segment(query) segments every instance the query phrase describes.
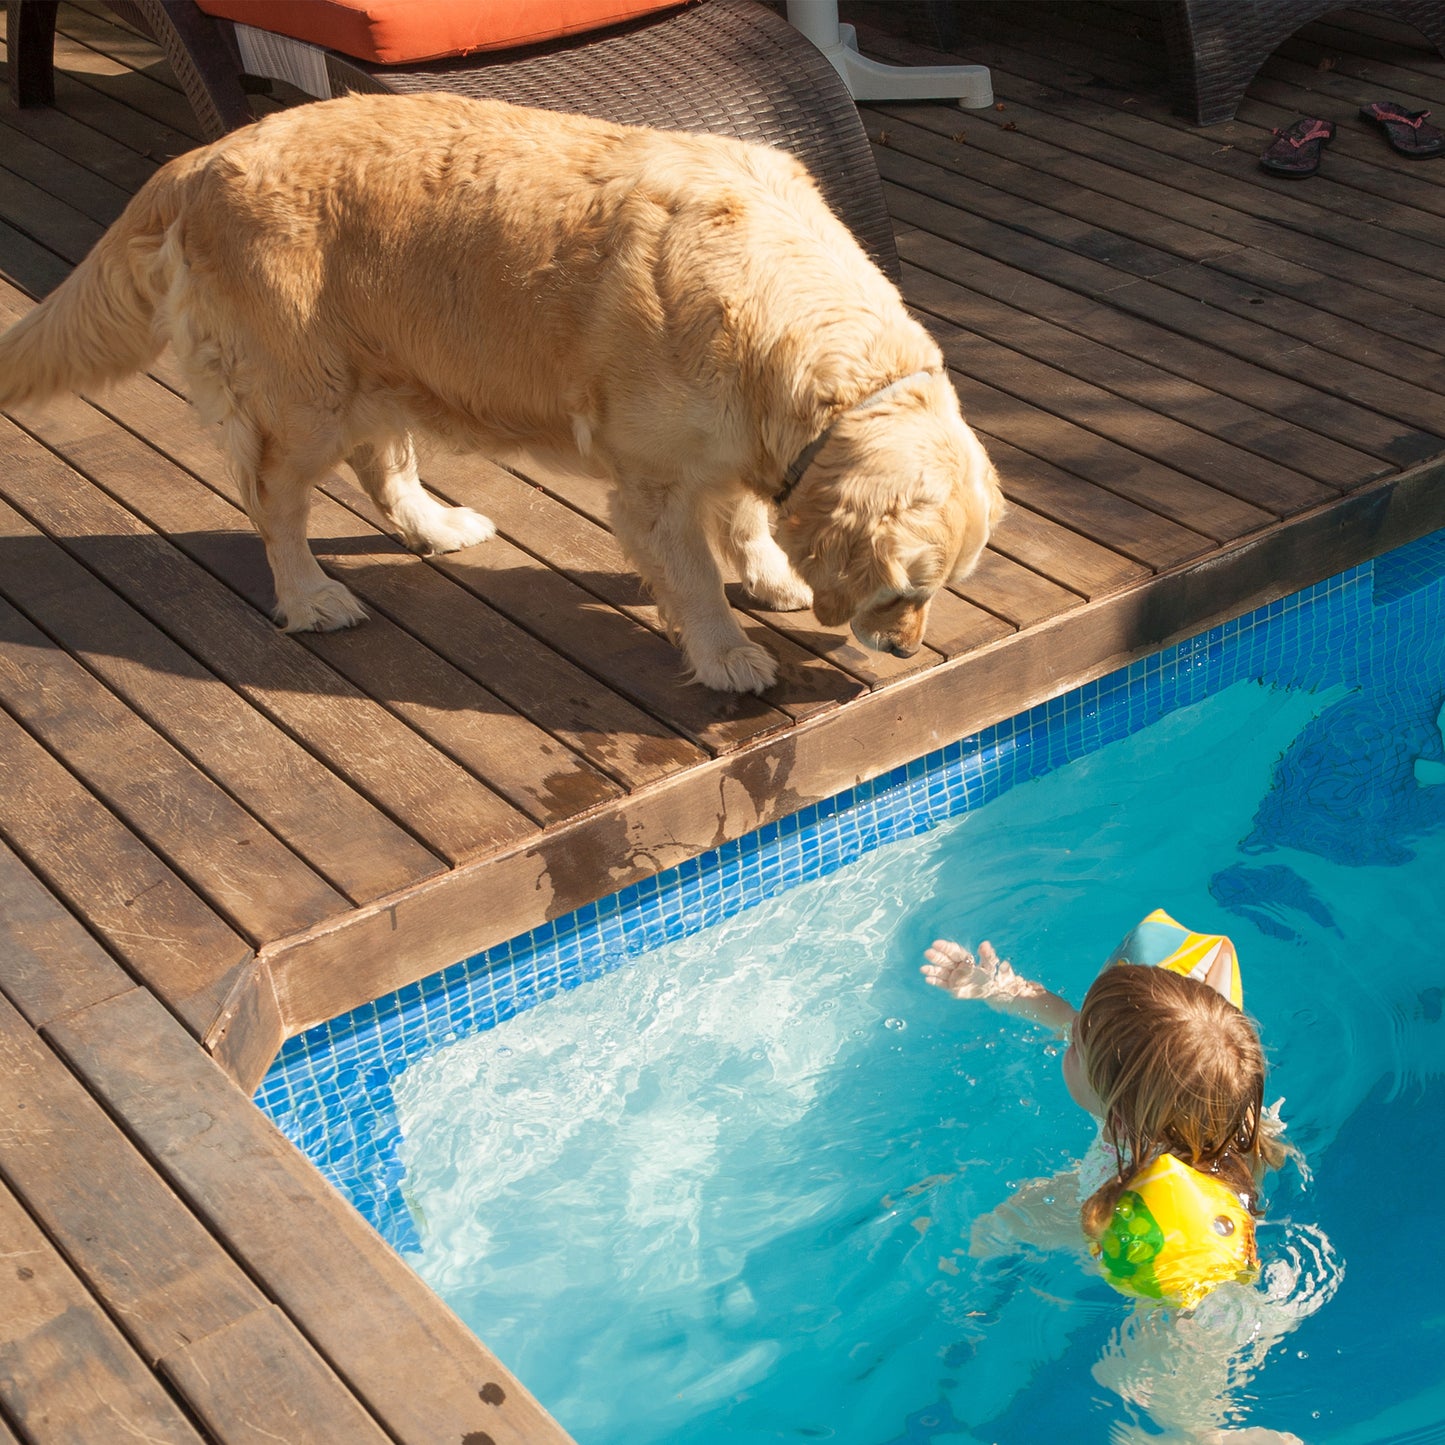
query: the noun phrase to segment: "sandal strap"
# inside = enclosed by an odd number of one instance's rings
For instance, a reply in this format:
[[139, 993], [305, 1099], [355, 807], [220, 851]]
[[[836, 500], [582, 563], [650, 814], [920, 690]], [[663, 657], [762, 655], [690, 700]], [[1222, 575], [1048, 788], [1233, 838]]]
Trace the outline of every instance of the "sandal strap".
[[1394, 124], [1404, 124], [1418, 130], [1431, 113], [1428, 109], [1417, 113], [1406, 112], [1396, 107], [1386, 107], [1376, 103], [1371, 107], [1377, 120]]
[[1317, 139], [1328, 139], [1332, 132], [1332, 126], [1327, 122], [1318, 119], [1309, 121], [1307, 130], [1296, 136], [1289, 132], [1302, 123], [1298, 121], [1295, 126], [1288, 129], [1275, 128], [1273, 134], [1277, 137], [1288, 141], [1291, 146], [1298, 148]]

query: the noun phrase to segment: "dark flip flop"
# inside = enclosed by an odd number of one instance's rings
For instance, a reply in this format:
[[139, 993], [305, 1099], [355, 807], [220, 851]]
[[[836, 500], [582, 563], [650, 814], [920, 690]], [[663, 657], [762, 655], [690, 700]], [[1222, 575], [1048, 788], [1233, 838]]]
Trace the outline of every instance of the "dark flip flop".
[[1361, 107], [1359, 115], [1382, 126], [1390, 144], [1397, 152], [1413, 158], [1427, 158], [1445, 154], [1445, 130], [1424, 123], [1430, 111], [1409, 112], [1397, 103], [1390, 101], [1376, 101]]
[[1319, 167], [1322, 146], [1334, 137], [1335, 127], [1330, 121], [1314, 118], [1301, 118], [1287, 127], [1274, 130], [1274, 138], [1259, 157], [1261, 166], [1272, 173], [1291, 177], [1302, 178], [1315, 174]]

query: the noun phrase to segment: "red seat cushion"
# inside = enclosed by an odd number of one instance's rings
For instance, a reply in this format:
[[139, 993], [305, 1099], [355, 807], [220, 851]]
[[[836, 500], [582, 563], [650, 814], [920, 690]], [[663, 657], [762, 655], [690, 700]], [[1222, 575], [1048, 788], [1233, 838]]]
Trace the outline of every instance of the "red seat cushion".
[[488, 50], [525, 46], [622, 22], [656, 11], [678, 7], [682, 0], [470, 0], [305, 0], [197, 0], [200, 9], [210, 14], [334, 50], [371, 63], [399, 65]]

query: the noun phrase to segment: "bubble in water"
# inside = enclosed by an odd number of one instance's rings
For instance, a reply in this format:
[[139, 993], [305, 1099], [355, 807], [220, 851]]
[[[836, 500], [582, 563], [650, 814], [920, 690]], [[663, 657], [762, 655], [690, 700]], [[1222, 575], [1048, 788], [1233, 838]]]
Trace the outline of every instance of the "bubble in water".
[[885, 1020], [885, 1027], [897, 1031], [901, 1031], [907, 1027], [906, 1022], [900, 1018], [891, 1017]]

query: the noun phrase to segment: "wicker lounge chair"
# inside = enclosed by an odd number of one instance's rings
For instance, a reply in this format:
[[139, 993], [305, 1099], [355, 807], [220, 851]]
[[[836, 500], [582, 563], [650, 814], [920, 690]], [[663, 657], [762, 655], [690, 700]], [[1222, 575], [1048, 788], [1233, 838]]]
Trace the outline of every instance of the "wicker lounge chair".
[[[414, 66], [380, 66], [212, 18], [187, 0], [118, 0], [110, 8], [152, 35], [164, 50], [209, 139], [254, 119], [246, 88], [253, 79], [284, 79], [322, 98], [352, 90], [407, 92], [436, 89], [671, 129], [728, 134], [789, 149], [809, 167], [830, 204], [878, 264], [896, 280], [899, 267], [881, 184], [857, 109], [844, 83], [823, 55], [776, 13], [753, 0], [706, 0], [626, 24], [520, 50], [494, 51]], [[19, 105], [53, 104], [53, 43], [57, 6], [52, 0], [7, 0], [12, 92]]]
[[1302, 27], [1334, 9], [1347, 8], [1380, 13], [1416, 28], [1430, 44], [1445, 54], [1445, 0], [1181, 0], [1163, 5], [1164, 34], [1179, 111], [1201, 126], [1232, 120], [1248, 86], [1272, 51]]

